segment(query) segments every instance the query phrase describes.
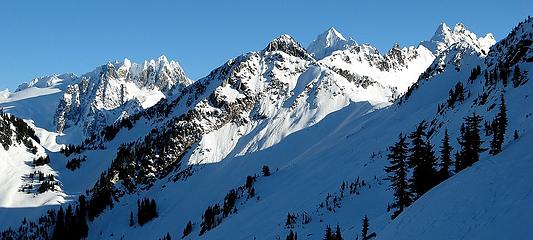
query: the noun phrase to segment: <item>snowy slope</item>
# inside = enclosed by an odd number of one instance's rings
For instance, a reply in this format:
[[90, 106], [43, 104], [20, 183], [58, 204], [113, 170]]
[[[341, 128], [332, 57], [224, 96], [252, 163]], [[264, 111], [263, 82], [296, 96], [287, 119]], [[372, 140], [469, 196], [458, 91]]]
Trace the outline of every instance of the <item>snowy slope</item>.
[[[48, 205], [56, 205], [65, 202], [66, 195], [62, 191], [60, 183], [54, 187], [53, 191], [48, 190], [41, 193], [39, 191], [44, 179], [40, 179], [37, 173], [41, 172], [44, 178], [48, 179], [50, 174], [57, 178], [58, 173], [51, 168], [48, 164], [40, 165], [36, 165], [32, 162], [38, 158], [48, 156], [44, 148], [36, 141], [37, 137], [31, 133], [26, 133], [24, 128], [30, 128], [21, 120], [15, 120], [8, 114], [0, 116], [0, 128], [2, 132], [0, 135], [0, 141], [2, 144], [0, 147], [0, 182], [2, 183], [0, 187], [0, 215], [8, 216], [15, 212], [19, 215], [31, 217], [37, 217], [43, 212], [41, 208], [48, 208]], [[3, 217], [0, 221], [0, 226], [8, 226], [12, 224], [13, 218]], [[19, 121], [16, 126], [14, 121]]]
[[[64, 191], [78, 194], [97, 180], [100, 173], [106, 169], [120, 144], [139, 139], [124, 148], [137, 155], [132, 159], [117, 156], [107, 173], [116, 195], [112, 208], [107, 208], [90, 224], [89, 239], [149, 239], [162, 237], [168, 232], [174, 238], [180, 238], [187, 221], [193, 222], [192, 234], [186, 239], [284, 239], [290, 228], [298, 233], [300, 239], [322, 239], [326, 225], [340, 225], [344, 239], [353, 239], [360, 231], [361, 220], [365, 214], [370, 218], [372, 231], [384, 239], [413, 238], [398, 230], [414, 228], [424, 240], [431, 236], [433, 229], [419, 220], [437, 213], [436, 224], [450, 232], [453, 226], [442, 224], [462, 198], [452, 202], [436, 212], [426, 206], [439, 204], [446, 193], [459, 192], [457, 185], [479, 193], [470, 196], [486, 196], [503, 188], [505, 183], [516, 181], [513, 175], [497, 184], [475, 189], [474, 184], [522, 166], [526, 171], [530, 166], [526, 153], [494, 173], [492, 163], [514, 155], [514, 148], [524, 148], [531, 140], [527, 135], [531, 128], [530, 120], [532, 109], [528, 97], [532, 90], [529, 81], [515, 87], [510, 83], [504, 87], [501, 81], [485, 85], [484, 73], [472, 81], [468, 79], [473, 68], [478, 66], [491, 72], [505, 62], [511, 68], [518, 64], [526, 80], [531, 69], [531, 28], [521, 27], [515, 37], [507, 37], [488, 53], [479, 47], [481, 41], [459, 40], [436, 54], [423, 46], [402, 48], [396, 46], [383, 56], [369, 45], [353, 46], [316, 61], [290, 37], [285, 35], [272, 41], [264, 50], [239, 56], [187, 87], [174, 99], [163, 102], [135, 117], [131, 128], [121, 128], [113, 140], [93, 143], [104, 145], [104, 150], [90, 147], [76, 156], [86, 155], [87, 159], [78, 170], [70, 172], [61, 170], [60, 179], [82, 178], [80, 185], [64, 180]], [[434, 145], [439, 145], [445, 129], [449, 130], [451, 139], [457, 139], [462, 118], [475, 111], [488, 120], [494, 117], [500, 94], [504, 93], [509, 109], [510, 123], [503, 154], [493, 157], [485, 153], [478, 164], [458, 174], [429, 192], [393, 222], [386, 209], [392, 198], [384, 170], [386, 150], [396, 139], [399, 133], [409, 133], [422, 120], [428, 121], [434, 133], [431, 140]], [[248, 192], [238, 190], [237, 211], [225, 217], [219, 215], [217, 226], [199, 236], [203, 214], [208, 206], [223, 204], [227, 192], [244, 185], [246, 177], [257, 174], [254, 186], [256, 195], [250, 198]], [[137, 210], [137, 202], [142, 196], [156, 199], [159, 216], [145, 225], [129, 226], [129, 214]], [[464, 102], [447, 107], [437, 113], [438, 105], [446, 103], [450, 91], [460, 81], [469, 93]], [[500, 198], [495, 198], [494, 206], [509, 206], [504, 202], [528, 191], [530, 179], [525, 172], [516, 176], [523, 178], [524, 188], [510, 190]], [[498, 211], [491, 212], [489, 205], [469, 208], [461, 219], [481, 215], [481, 223], [488, 225]], [[484, 228], [476, 227], [478, 222], [464, 220], [462, 236], [471, 236]], [[507, 231], [518, 229], [523, 236], [531, 235], [531, 231], [516, 225], [505, 225]], [[288, 212], [298, 216], [292, 227], [285, 227]], [[121, 176], [122, 166], [135, 166], [128, 177]], [[355, 192], [340, 188], [342, 182], [358, 186]], [[266, 177], [261, 175], [262, 165], [268, 165], [273, 175]], [[510, 140], [514, 128], [523, 136], [518, 141]], [[477, 177], [479, 172], [484, 176], [466, 186], [462, 181]], [[70, 159], [57, 155], [58, 163]], [[485, 94], [487, 99], [482, 105], [479, 99]], [[530, 18], [525, 25], [532, 26]], [[518, 212], [514, 209], [507, 216]], [[486, 142], [490, 137], [482, 136]]]
[[533, 168], [533, 157], [529, 148], [533, 140], [528, 130], [519, 141], [508, 146], [502, 154], [489, 159], [482, 160], [479, 164], [458, 174], [453, 178], [426, 194], [380, 234], [380, 239], [499, 239], [511, 237], [515, 239], [528, 239], [532, 233], [529, 223], [533, 214], [533, 209], [530, 204], [533, 200], [533, 187], [531, 175]]
[[68, 85], [72, 84], [75, 80], [76, 76], [72, 74], [63, 74], [61, 75], [53, 75], [34, 79], [27, 83], [21, 84], [16, 91], [12, 93], [6, 90], [3, 98], [0, 98], [0, 105], [4, 110], [24, 119], [32, 119], [37, 125], [50, 131], [54, 131], [53, 115], [56, 110], [63, 92], [66, 90]]

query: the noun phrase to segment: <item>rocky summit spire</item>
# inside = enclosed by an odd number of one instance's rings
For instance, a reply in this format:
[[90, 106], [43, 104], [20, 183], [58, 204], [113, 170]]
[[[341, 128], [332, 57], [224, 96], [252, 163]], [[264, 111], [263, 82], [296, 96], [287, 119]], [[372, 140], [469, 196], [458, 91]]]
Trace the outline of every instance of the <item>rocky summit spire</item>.
[[346, 49], [351, 46], [358, 45], [355, 41], [351, 39], [347, 39], [339, 32], [333, 27], [328, 29], [328, 30], [317, 36], [317, 38], [308, 46], [307, 50], [314, 58], [318, 60], [330, 55], [335, 51], [342, 50]]
[[494, 38], [491, 33], [486, 34], [486, 36], [478, 38], [475, 34], [467, 29], [463, 23], [458, 23], [454, 26], [453, 30], [444, 23], [441, 23], [430, 40], [421, 42], [421, 45], [425, 47], [434, 53], [434, 55], [438, 55], [452, 45], [458, 43], [463, 43], [468, 45], [474, 49], [478, 52], [482, 54], [487, 54], [488, 50], [495, 42]]
[[308, 60], [312, 59], [311, 55], [303, 48], [301, 47], [299, 43], [295, 41], [292, 37], [286, 34], [284, 34], [276, 38], [269, 43], [266, 48], [264, 48], [262, 52], [266, 52], [281, 51], [293, 56]]

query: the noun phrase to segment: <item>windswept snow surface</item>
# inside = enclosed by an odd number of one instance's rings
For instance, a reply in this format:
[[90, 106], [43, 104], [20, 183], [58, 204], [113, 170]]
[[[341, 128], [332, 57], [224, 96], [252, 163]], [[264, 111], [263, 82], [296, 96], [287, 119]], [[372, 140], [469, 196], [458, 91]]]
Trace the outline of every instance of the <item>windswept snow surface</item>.
[[[53, 132], [55, 128], [54, 126], [53, 117], [63, 92], [74, 79], [71, 75], [52, 75], [52, 76], [35, 79], [27, 83], [20, 85], [16, 92], [5, 94], [4, 98], [0, 98], [0, 107], [4, 109], [5, 112], [8, 112], [20, 118], [27, 119], [31, 119], [38, 126]], [[60, 78], [63, 76], [67, 76], [67, 78]]]

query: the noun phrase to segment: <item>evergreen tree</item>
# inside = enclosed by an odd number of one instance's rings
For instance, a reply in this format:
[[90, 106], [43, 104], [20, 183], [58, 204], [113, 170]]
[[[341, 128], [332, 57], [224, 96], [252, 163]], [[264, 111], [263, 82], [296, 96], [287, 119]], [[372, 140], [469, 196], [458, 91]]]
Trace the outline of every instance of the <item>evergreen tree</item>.
[[140, 206], [144, 206], [144, 198], [142, 201], [142, 204], [138, 199], [137, 204], [137, 221], [141, 227], [144, 223], [144, 214], [143, 207]]
[[80, 210], [79, 206], [77, 206], [75, 210], [73, 218], [73, 222], [71, 225], [73, 233], [74, 238], [78, 239], [83, 238], [84, 238], [83, 233], [83, 228], [86, 223], [83, 223], [83, 220], [85, 220], [85, 216], [82, 216]]
[[235, 190], [233, 188], [226, 196], [224, 201], [223, 210], [223, 216], [226, 217], [230, 214], [233, 209], [234, 209], [236, 200], [237, 198], [237, 194]]
[[132, 211], [131, 210], [130, 215], [129, 225], [130, 227], [134, 226], [134, 216]]
[[293, 230], [290, 230], [289, 234], [287, 235], [286, 240], [297, 240], [297, 232], [293, 232]]
[[64, 216], [64, 211], [62, 207], [60, 207], [56, 217], [56, 223], [53, 232], [52, 239], [56, 240], [60, 240], [65, 239], [67, 238], [64, 238], [65, 231], [64, 220], [65, 214]]
[[512, 81], [513, 83], [513, 87], [515, 87], [515, 88], [521, 85], [523, 80], [523, 75], [522, 77], [521, 71], [518, 65], [515, 65], [513, 77]]
[[463, 169], [462, 164], [461, 156], [459, 152], [457, 150], [454, 154], [455, 158], [454, 167], [455, 167], [454, 172], [457, 173], [461, 171]]
[[391, 187], [394, 191], [394, 195], [395, 201], [391, 207], [397, 210], [393, 212], [392, 217], [393, 219], [397, 216], [403, 211], [405, 207], [409, 206], [412, 202], [412, 193], [410, 193], [408, 189], [407, 174], [407, 153], [408, 147], [406, 141], [406, 137], [401, 134], [399, 136], [399, 141], [389, 148], [389, 152], [387, 156], [390, 162], [390, 166], [385, 167], [385, 171], [391, 175], [387, 178], [391, 183]]
[[[465, 167], [465, 162], [463, 154], [462, 155], [463, 150], [460, 151], [462, 152], [456, 152], [455, 156], [456, 160], [455, 167], [455, 172], [457, 173], [464, 169], [466, 166]], [[465, 142], [467, 137], [466, 134], [466, 128], [464, 123], [462, 123], [460, 129], [460, 136], [458, 140], [458, 141], [462, 148], [464, 148], [462, 144], [466, 144], [466, 142]]]
[[286, 221], [286, 227], [290, 228], [294, 227], [293, 226], [296, 222], [296, 216], [292, 215], [293, 214], [288, 213]]
[[65, 239], [74, 239], [76, 234], [75, 233], [75, 229], [76, 225], [74, 221], [72, 206], [70, 205], [69, 204], [65, 213], [65, 229], [63, 234]]
[[333, 236], [334, 238], [333, 233], [331, 227], [329, 225], [326, 227], [325, 234], [325, 235], [323, 239], [326, 240], [334, 240]]
[[156, 203], [154, 199], [153, 198], [150, 202], [150, 212], [151, 218], [158, 217], [157, 208], [157, 207]]
[[143, 199], [137, 203], [138, 207], [138, 213], [137, 215], [138, 221], [137, 221], [140, 226], [142, 226], [146, 223], [150, 221], [154, 218], [158, 216], [155, 200], [151, 200], [147, 198]]
[[502, 81], [503, 86], [506, 87], [507, 87], [508, 83], [508, 69], [504, 67], [501, 67], [500, 70], [500, 77]]
[[189, 235], [192, 231], [192, 225], [191, 221], [189, 221], [183, 231], [183, 235], [182, 239], [183, 238]]
[[337, 223], [336, 230], [334, 237], [335, 240], [341, 240], [343, 239], [342, 236], [340, 228], [340, 227]]
[[369, 224], [369, 220], [367, 216], [365, 215], [364, 219], [363, 220], [362, 226], [362, 230], [361, 234], [362, 240], [367, 240], [368, 238]]
[[262, 168], [263, 175], [266, 176], [270, 176], [271, 172], [270, 174], [270, 170], [269, 167], [266, 165], [265, 164]]
[[499, 111], [494, 121], [495, 125], [495, 129], [493, 129], [493, 137], [491, 141], [491, 148], [489, 152], [491, 155], [495, 155], [501, 152], [502, 145], [504, 141], [505, 133], [507, 128], [508, 122], [505, 102], [503, 94], [501, 96], [501, 102], [499, 107]]
[[465, 118], [465, 121], [461, 127], [461, 135], [458, 141], [461, 147], [461, 149], [456, 158], [458, 171], [470, 166], [479, 160], [479, 154], [487, 149], [482, 148], [481, 146], [483, 142], [480, 137], [480, 125], [482, 120], [482, 117], [473, 113], [473, 115]]
[[220, 207], [217, 203], [213, 206], [208, 206], [203, 215], [202, 214], [203, 221], [201, 224], [200, 235], [201, 235], [207, 231], [210, 230], [216, 226], [216, 216], [221, 212]]
[[435, 186], [437, 182], [437, 173], [435, 169], [436, 159], [426, 132], [427, 125], [425, 121], [423, 121], [417, 126], [416, 130], [409, 135], [413, 146], [409, 149], [410, 153], [408, 160], [409, 165], [413, 170], [413, 175], [411, 181], [411, 192], [416, 193], [418, 198]]
[[440, 181], [443, 181], [451, 176], [450, 173], [450, 167], [452, 163], [451, 154], [452, 150], [453, 150], [450, 144], [449, 139], [448, 131], [446, 128], [444, 137], [442, 141], [441, 150], [440, 148], [441, 158], [440, 169], [438, 174], [440, 178]]
[[83, 195], [80, 195], [78, 200], [79, 204], [79, 212], [77, 213], [79, 229], [79, 235], [83, 238], [87, 238], [88, 234], [88, 226], [86, 217], [87, 213], [87, 207], [85, 195], [81, 194]]

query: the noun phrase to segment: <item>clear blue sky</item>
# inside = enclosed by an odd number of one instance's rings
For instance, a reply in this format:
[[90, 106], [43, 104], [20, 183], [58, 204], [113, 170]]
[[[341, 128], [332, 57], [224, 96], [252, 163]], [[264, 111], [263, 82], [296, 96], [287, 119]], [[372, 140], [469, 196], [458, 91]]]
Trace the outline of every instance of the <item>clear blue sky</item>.
[[70, 72], [78, 74], [87, 72], [106, 62], [128, 58], [138, 62], [164, 55], [179, 62], [191, 78], [198, 79], [227, 60], [244, 52], [260, 50], [273, 38], [284, 33], [290, 34], [305, 47], [319, 34], [332, 25], [346, 36], [351, 37], [360, 43], [370, 43], [384, 51], [397, 42], [403, 45], [413, 45], [430, 38], [440, 22], [446, 22], [451, 26], [460, 21], [479, 35], [492, 32], [498, 40], [505, 36], [517, 23], [533, 12], [532, 0], [501, 0], [497, 1], [443, 0], [437, 4], [432, 1], [406, 1], [316, 0], [298, 1], [280, 0], [258, 1], [206, 1], [202, 0], [188, 1], [94, 1], [5, 1], [0, 8], [0, 89], [9, 88], [13, 91], [20, 83], [42, 75]]

